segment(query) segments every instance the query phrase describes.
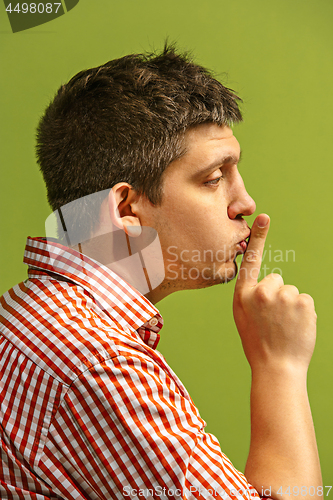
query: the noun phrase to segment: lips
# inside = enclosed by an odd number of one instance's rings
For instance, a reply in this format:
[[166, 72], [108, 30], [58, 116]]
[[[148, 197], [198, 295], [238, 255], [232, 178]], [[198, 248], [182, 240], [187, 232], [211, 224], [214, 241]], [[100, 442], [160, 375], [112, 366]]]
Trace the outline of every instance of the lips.
[[242, 240], [239, 244], [243, 250], [244, 254], [247, 248], [248, 244], [246, 240]]
[[250, 236], [251, 232], [249, 232], [245, 239], [244, 239], [237, 244], [241, 247], [242, 251], [242, 253], [245, 253], [247, 249], [248, 245], [248, 243]]

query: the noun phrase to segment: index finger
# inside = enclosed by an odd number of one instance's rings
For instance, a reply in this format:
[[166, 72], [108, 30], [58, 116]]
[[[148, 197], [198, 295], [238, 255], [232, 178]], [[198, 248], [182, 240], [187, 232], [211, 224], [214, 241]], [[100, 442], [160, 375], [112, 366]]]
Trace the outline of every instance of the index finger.
[[248, 246], [242, 261], [237, 280], [236, 287], [254, 287], [258, 282], [258, 278], [260, 271], [263, 252], [266, 239], [269, 227], [270, 220], [268, 215], [264, 214], [260, 214], [255, 220], [251, 230], [251, 234]]

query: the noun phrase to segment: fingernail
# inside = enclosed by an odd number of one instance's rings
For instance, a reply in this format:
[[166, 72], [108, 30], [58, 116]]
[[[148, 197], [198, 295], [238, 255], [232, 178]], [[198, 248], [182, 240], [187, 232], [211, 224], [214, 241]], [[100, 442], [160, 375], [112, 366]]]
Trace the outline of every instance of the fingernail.
[[269, 217], [265, 214], [260, 214], [262, 215], [258, 216], [257, 222], [257, 226], [260, 228], [262, 228], [266, 227], [269, 221]]

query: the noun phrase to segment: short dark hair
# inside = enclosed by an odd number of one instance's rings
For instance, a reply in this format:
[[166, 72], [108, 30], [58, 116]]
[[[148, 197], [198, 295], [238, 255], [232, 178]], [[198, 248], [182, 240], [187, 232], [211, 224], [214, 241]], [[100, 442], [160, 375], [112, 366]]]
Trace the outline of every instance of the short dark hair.
[[[174, 46], [166, 44], [161, 54], [134, 54], [110, 61], [101, 66], [80, 72], [59, 89], [54, 99], [49, 105], [40, 121], [37, 131], [37, 157], [46, 185], [49, 204], [54, 211], [75, 200], [109, 188], [121, 181], [129, 183], [136, 191], [144, 194], [154, 204], [160, 203], [162, 198], [162, 175], [169, 164], [184, 153], [184, 134], [189, 128], [208, 122], [224, 125], [240, 122], [242, 118], [238, 105], [239, 97], [214, 78], [208, 70], [193, 63], [189, 54], [178, 54]], [[85, 225], [91, 229], [92, 221], [88, 208], [83, 204], [76, 216], [85, 219]]]

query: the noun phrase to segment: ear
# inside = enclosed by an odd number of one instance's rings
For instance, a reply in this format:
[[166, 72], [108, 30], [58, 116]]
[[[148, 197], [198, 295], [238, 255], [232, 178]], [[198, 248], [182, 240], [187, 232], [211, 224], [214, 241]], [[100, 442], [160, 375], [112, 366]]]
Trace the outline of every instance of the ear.
[[115, 185], [110, 191], [108, 201], [111, 220], [115, 226], [122, 229], [130, 236], [139, 236], [141, 233], [141, 224], [140, 219], [136, 211], [136, 204], [139, 198], [138, 193], [128, 183], [120, 182]]

